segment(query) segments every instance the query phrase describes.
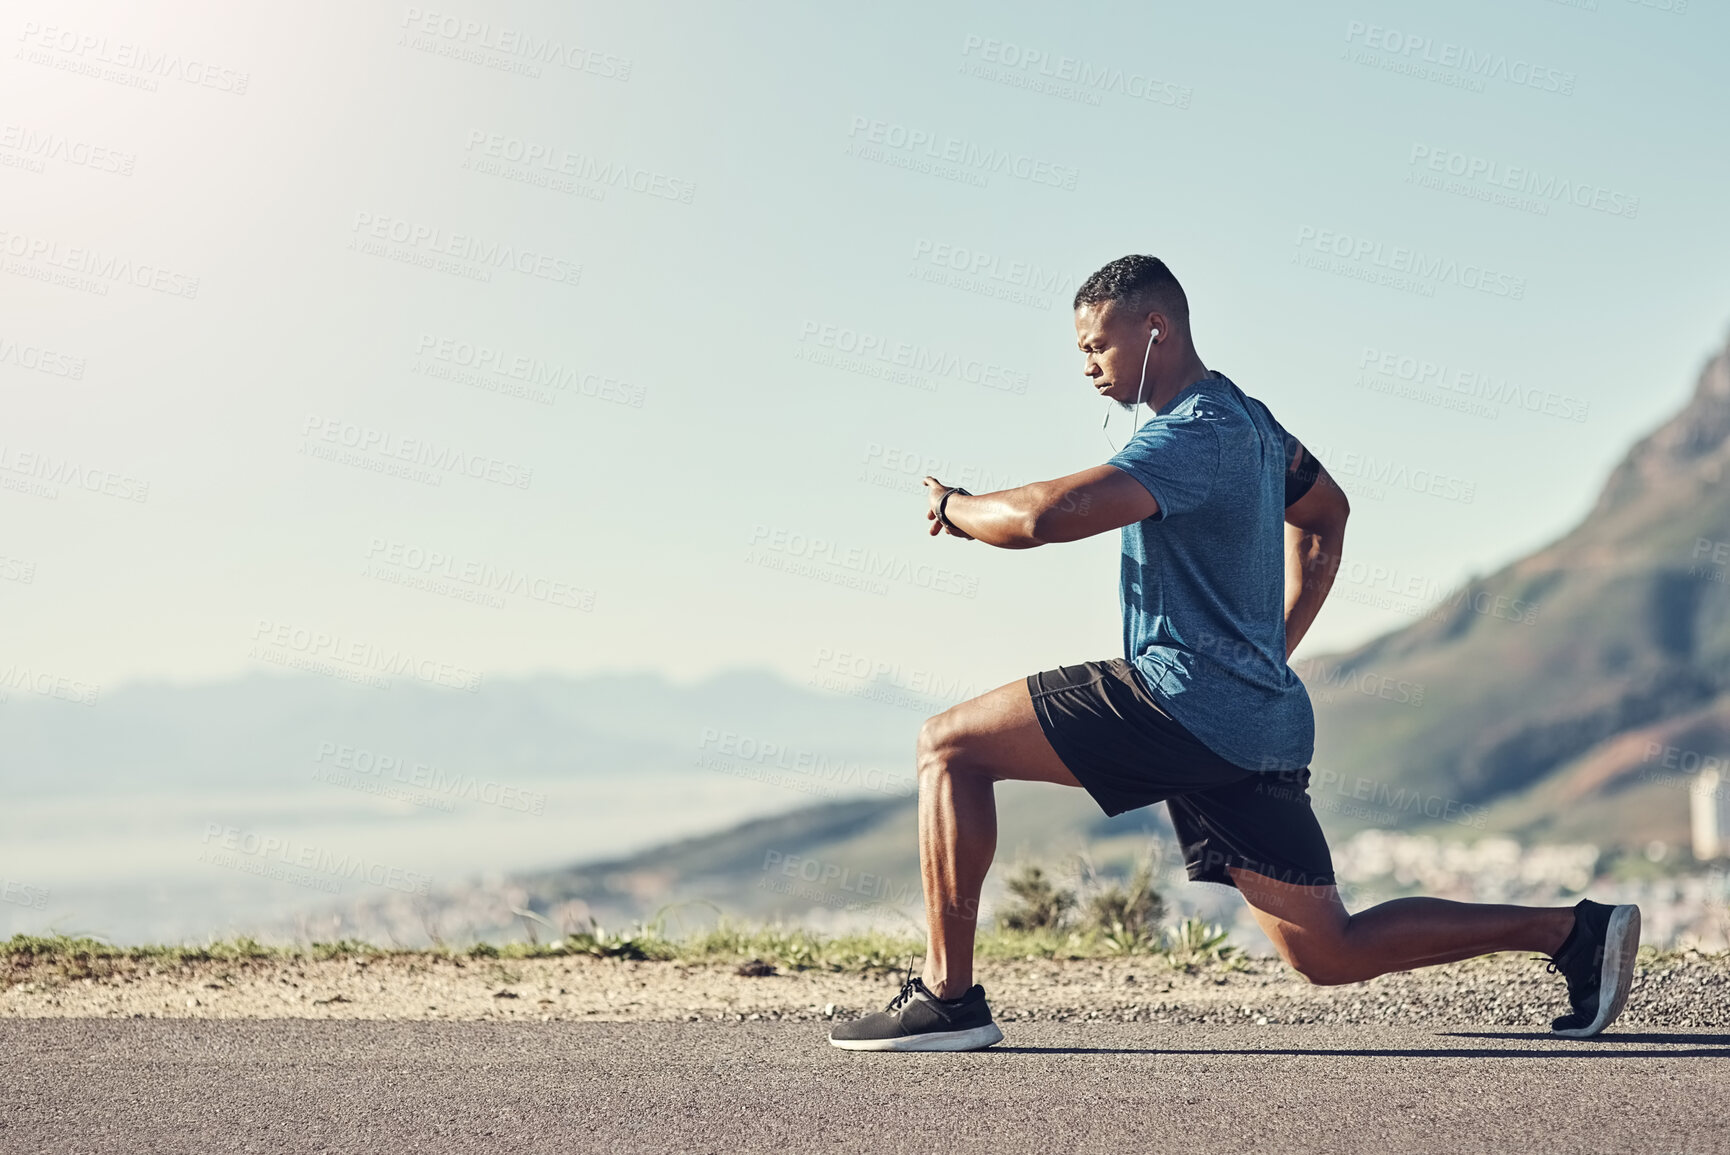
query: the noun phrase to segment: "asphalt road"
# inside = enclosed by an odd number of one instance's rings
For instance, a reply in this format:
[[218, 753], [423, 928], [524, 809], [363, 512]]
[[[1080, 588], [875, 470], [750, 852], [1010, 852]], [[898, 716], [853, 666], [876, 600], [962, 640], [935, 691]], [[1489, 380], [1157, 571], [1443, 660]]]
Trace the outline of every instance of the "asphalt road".
[[1637, 1151], [1644, 1155], [1730, 1151], [1730, 1035], [1713, 1032], [1626, 1033], [1574, 1041], [1525, 1032], [1302, 1026], [1169, 1027], [1133, 1024], [1009, 1024], [1004, 1045], [964, 1055], [859, 1054], [830, 1048], [814, 1024], [434, 1023], [84, 1019], [0, 1022], [0, 1152], [405, 1152], [770, 1151], [1212, 1152]]

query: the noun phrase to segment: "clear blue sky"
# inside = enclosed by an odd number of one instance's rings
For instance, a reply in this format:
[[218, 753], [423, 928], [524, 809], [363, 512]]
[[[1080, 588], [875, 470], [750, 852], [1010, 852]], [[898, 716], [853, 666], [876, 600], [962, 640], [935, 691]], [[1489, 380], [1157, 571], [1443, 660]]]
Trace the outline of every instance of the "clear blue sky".
[[[78, 687], [145, 678], [210, 679], [301, 658], [410, 663], [427, 680], [648, 667], [681, 678], [761, 664], [798, 678], [842, 652], [915, 676], [990, 686], [1038, 669], [1118, 653], [1116, 536], [1020, 553], [924, 536], [921, 465], [974, 490], [1072, 472], [1105, 459], [1101, 404], [1082, 381], [1067, 301], [1079, 277], [1124, 252], [1161, 254], [1189, 288], [1199, 351], [1333, 461], [1356, 501], [1347, 556], [1440, 587], [1501, 564], [1574, 523], [1625, 446], [1677, 408], [1730, 319], [1726, 15], [1695, 0], [1497, 3], [921, 5], [661, 4], [350, 5], [324, 1], [290, 6], [63, 4], [8, 20], [0, 119], [4, 230], [0, 590], [10, 667]], [[1410, 619], [1366, 584], [1327, 605], [1305, 649], [1340, 648]], [[564, 382], [525, 399], [511, 370]], [[1461, 413], [1462, 381], [1499, 391]]]

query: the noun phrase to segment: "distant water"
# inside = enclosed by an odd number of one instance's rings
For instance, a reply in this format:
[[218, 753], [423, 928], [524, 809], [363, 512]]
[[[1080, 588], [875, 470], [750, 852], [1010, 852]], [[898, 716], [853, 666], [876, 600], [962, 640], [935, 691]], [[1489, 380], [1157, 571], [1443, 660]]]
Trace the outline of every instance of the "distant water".
[[487, 797], [416, 791], [412, 784], [391, 787], [398, 796], [386, 797], [323, 781], [275, 794], [165, 794], [157, 790], [15, 799], [0, 818], [0, 933], [93, 934], [116, 943], [194, 942], [249, 933], [381, 888], [408, 891], [424, 882], [436, 891], [441, 886], [626, 854], [656, 843], [811, 804], [822, 799], [768, 784], [716, 774], [635, 773], [609, 778], [514, 779], [514, 794]]

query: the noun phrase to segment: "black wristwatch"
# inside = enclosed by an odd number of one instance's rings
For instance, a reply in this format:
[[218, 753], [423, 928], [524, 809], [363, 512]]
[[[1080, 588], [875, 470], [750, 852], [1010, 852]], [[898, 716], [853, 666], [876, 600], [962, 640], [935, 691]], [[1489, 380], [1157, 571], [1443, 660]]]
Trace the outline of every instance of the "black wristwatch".
[[947, 519], [946, 514], [946, 504], [951, 496], [958, 493], [964, 496], [972, 496], [969, 491], [957, 486], [948, 488], [940, 499], [937, 509], [937, 518], [944, 527], [961, 533], [965, 533]]

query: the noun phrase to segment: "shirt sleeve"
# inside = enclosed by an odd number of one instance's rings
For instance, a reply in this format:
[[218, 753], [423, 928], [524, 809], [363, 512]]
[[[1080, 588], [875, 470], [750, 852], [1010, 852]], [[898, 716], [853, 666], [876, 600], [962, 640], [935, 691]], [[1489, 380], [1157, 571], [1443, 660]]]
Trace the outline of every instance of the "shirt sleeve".
[[1285, 469], [1283, 503], [1285, 508], [1289, 508], [1307, 494], [1317, 481], [1321, 465], [1298, 440], [1288, 432], [1263, 403], [1256, 401], [1277, 433], [1282, 450]]
[[1287, 466], [1285, 477], [1284, 507], [1289, 508], [1307, 494], [1316, 482], [1319, 474], [1319, 462], [1295, 439], [1286, 433], [1285, 437]]
[[1150, 520], [1159, 521], [1193, 511], [1207, 500], [1219, 470], [1221, 453], [1215, 423], [1187, 416], [1176, 418], [1155, 417], [1142, 426], [1124, 447], [1105, 463], [1130, 474], [1147, 489], [1160, 507]]

